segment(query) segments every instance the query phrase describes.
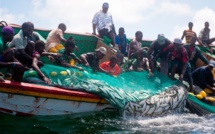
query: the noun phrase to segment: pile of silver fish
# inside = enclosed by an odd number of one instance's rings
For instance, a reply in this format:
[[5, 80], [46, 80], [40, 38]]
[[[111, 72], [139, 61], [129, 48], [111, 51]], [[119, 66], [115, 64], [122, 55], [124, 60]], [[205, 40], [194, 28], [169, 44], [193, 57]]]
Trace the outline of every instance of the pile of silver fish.
[[182, 86], [174, 86], [161, 93], [150, 97], [144, 100], [136, 102], [129, 102], [127, 103], [123, 112], [123, 116], [126, 117], [134, 117], [136, 118], [146, 116], [159, 116], [164, 115], [168, 113], [175, 112], [180, 112], [185, 106], [187, 97], [187, 93], [186, 89]]
[[85, 91], [96, 94], [101, 97], [108, 101], [110, 104], [114, 106], [120, 110], [124, 117], [129, 116], [135, 117], [152, 116], [160, 116], [165, 114], [171, 112], [182, 109], [186, 106], [185, 105], [187, 97], [187, 93], [186, 89], [182, 86], [174, 86], [167, 88], [163, 91], [137, 90], [139, 91], [127, 91], [118, 87], [115, 87], [99, 80], [89, 79], [91, 78], [86, 78], [84, 79], [79, 76], [80, 74], [73, 72], [69, 70], [66, 70], [69, 75], [65, 79], [61, 81], [59, 78], [56, 80], [56, 84], [61, 85], [78, 88], [85, 89]]

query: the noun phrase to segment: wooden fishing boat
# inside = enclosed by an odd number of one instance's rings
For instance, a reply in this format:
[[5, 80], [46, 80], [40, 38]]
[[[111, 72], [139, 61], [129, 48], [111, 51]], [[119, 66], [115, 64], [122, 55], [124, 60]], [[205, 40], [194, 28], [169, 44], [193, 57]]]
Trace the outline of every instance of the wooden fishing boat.
[[[94, 94], [89, 93], [80, 91], [69, 90], [61, 88], [50, 86], [45, 86], [33, 84], [26, 83], [22, 82], [22, 83], [11, 82], [7, 80], [4, 82], [0, 82], [0, 112], [13, 114], [18, 115], [60, 115], [78, 113], [94, 111], [113, 110], [117, 110], [113, 106], [103, 99]], [[89, 34], [67, 33], [65, 35], [66, 39], [70, 34], [75, 38], [79, 48], [79, 52], [75, 53], [79, 56], [82, 53], [92, 51], [96, 48], [97, 42], [99, 38], [97, 38]], [[50, 31], [50, 30], [39, 29], [35, 29], [35, 32], [39, 32], [40, 39], [44, 41]], [[10, 24], [14, 29], [17, 34], [21, 28], [20, 25]], [[0, 30], [4, 27], [0, 26]], [[108, 59], [108, 57], [105, 58]]]
[[[76, 113], [95, 111], [112, 110], [116, 110], [116, 107], [110, 104], [114, 99], [118, 99], [124, 102], [124, 100], [118, 95], [113, 90], [111, 85], [109, 89], [113, 91], [110, 95], [111, 98], [108, 103], [105, 99], [97, 96], [97, 95], [87, 92], [83, 91], [79, 91], [76, 89], [69, 88], [69, 90], [63, 87], [44, 86], [35, 84], [11, 82], [6, 80], [6, 82], [0, 82], [0, 112], [13, 114], [20, 115], [60, 115]], [[185, 89], [181, 87], [174, 86], [168, 90], [164, 89], [163, 92], [159, 91], [153, 91], [157, 93], [152, 96], [148, 96], [145, 100], [136, 102], [131, 99], [136, 99], [135, 95], [127, 94], [126, 95], [130, 96], [131, 100], [126, 106], [123, 113], [124, 115], [141, 116], [159, 116], [174, 110], [178, 108], [183, 108], [187, 97], [187, 93]], [[93, 50], [98, 47], [102, 46], [107, 48], [107, 55], [103, 58], [101, 62], [108, 60], [111, 55], [115, 54], [115, 50], [111, 49], [108, 45], [105, 45], [105, 41], [93, 35], [89, 34], [83, 34], [68, 32], [64, 34], [64, 38], [68, 38], [71, 34], [75, 40], [76, 44], [79, 48], [79, 51], [75, 53], [78, 56], [83, 53], [95, 51]], [[50, 30], [39, 29], [35, 29], [35, 32], [37, 32], [41, 40], [45, 39], [50, 31]], [[10, 24], [14, 29], [16, 34], [21, 29], [19, 25]], [[144, 40], [142, 44], [145, 46], [149, 46], [152, 41]], [[49, 62], [45, 59], [43, 59], [45, 63]], [[146, 94], [143, 90], [141, 94]], [[100, 88], [101, 91], [105, 89]], [[113, 94], [115, 94], [116, 95], [114, 98]], [[3, 28], [0, 26], [0, 30]], [[158, 78], [156, 77], [155, 82]]]

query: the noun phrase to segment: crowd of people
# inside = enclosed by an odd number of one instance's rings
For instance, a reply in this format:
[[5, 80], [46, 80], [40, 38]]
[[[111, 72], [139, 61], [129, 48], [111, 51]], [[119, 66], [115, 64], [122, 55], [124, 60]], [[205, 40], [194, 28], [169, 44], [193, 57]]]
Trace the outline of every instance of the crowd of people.
[[[124, 28], [120, 26], [118, 36], [116, 33], [112, 16], [108, 11], [109, 5], [108, 3], [103, 3], [101, 10], [94, 15], [92, 22], [93, 34], [97, 35], [96, 28], [98, 32], [98, 36], [102, 38], [105, 36], [109, 37], [111, 40], [112, 47], [117, 50], [116, 54], [111, 56], [109, 60], [100, 64], [100, 60], [104, 58], [107, 53], [107, 49], [104, 47], [99, 47], [93, 52], [85, 53], [78, 57], [75, 55], [74, 50], [79, 51], [72, 36], [67, 39], [64, 38], [64, 33], [66, 30], [66, 26], [64, 23], [60, 23], [57, 28], [51, 31], [48, 35], [46, 42], [41, 41], [38, 35], [34, 33], [34, 24], [31, 22], [24, 22], [21, 27], [21, 30], [14, 36], [15, 33], [13, 28], [9, 26], [4, 26], [2, 30], [2, 35], [0, 41], [0, 67], [6, 68], [6, 74], [0, 73], [0, 81], [4, 81], [4, 76], [8, 76], [11, 77], [11, 81], [22, 82], [23, 73], [31, 68], [35, 70], [42, 81], [48, 84], [52, 83], [43, 73], [39, 68], [44, 65], [40, 60], [40, 56], [48, 56], [51, 61], [56, 65], [67, 67], [75, 68], [81, 71], [84, 69], [77, 64], [83, 64], [84, 66], [91, 67], [93, 71], [100, 71], [115, 76], [119, 75], [121, 72], [130, 71], [148, 71], [149, 76], [154, 76], [153, 72], [158, 69], [163, 74], [174, 80], [178, 79], [181, 82], [186, 80], [189, 84], [189, 90], [193, 92], [193, 85], [197, 85], [203, 89], [206, 88], [210, 89], [215, 94], [213, 74], [211, 70], [214, 68], [214, 62], [209, 62], [204, 56], [196, 45], [196, 40], [201, 46], [210, 47], [215, 38], [210, 38], [209, 22], [205, 22], [205, 26], [200, 32], [199, 37], [192, 29], [194, 23], [190, 22], [188, 23], [189, 30], [184, 30], [181, 38], [175, 38], [173, 42], [166, 38], [164, 34], [158, 34], [158, 38], [154, 40], [149, 47], [142, 47], [142, 42], [143, 34], [140, 30], [135, 33], [135, 39], [129, 41], [126, 36]], [[197, 59], [203, 60], [205, 66], [198, 68], [196, 66]], [[185, 45], [181, 42], [185, 38], [186, 42]], [[179, 77], [174, 77], [176, 73]]]

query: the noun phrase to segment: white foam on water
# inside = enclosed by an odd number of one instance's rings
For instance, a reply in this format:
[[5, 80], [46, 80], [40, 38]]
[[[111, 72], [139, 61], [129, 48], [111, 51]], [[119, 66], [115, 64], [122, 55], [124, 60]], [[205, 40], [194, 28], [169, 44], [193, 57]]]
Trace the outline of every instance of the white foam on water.
[[129, 120], [130, 122], [136, 124], [135, 127], [134, 127], [129, 128], [133, 131], [140, 132], [150, 132], [155, 133], [153, 132], [170, 133], [215, 133], [215, 115], [202, 116], [194, 115], [196, 114], [191, 114], [185, 113], [187, 114], [174, 114], [161, 117], [151, 118], [144, 118], [137, 120]]

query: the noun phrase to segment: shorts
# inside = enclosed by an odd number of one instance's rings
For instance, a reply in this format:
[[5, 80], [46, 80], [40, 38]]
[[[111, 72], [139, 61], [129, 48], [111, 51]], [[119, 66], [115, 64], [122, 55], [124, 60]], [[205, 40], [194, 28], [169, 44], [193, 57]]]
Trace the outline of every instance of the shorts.
[[47, 51], [49, 52], [56, 53], [60, 50], [65, 48], [64, 47], [62, 44], [59, 44], [54, 47], [52, 47]]
[[212, 43], [211, 42], [210, 39], [205, 39], [207, 40], [202, 40], [202, 44], [203, 43], [208, 45]]
[[99, 35], [102, 39], [103, 37], [104, 36], [108, 36], [108, 32], [109, 34], [108, 29], [104, 29], [106, 28], [103, 29], [98, 31], [99, 33]]

